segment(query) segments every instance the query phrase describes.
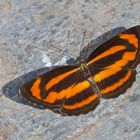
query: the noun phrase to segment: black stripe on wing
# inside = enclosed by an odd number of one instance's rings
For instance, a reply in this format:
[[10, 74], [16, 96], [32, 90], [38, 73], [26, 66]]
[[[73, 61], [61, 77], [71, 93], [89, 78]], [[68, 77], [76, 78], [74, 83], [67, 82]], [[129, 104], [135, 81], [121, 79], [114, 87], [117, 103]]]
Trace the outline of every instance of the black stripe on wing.
[[136, 78], [136, 71], [134, 70], [120, 70], [120, 71], [101, 81], [96, 83], [99, 88], [103, 98], [112, 98], [117, 97], [122, 94], [125, 93], [128, 88], [131, 87]]

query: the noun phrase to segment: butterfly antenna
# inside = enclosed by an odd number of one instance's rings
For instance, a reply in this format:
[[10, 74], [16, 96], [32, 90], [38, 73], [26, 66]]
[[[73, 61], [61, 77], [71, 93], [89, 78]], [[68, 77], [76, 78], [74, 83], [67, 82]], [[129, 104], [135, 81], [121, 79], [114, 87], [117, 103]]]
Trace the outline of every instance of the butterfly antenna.
[[70, 36], [70, 31], [68, 31], [67, 38], [66, 48], [65, 51], [70, 57], [75, 58], [75, 57], [70, 51], [68, 54], [68, 49]]
[[70, 35], [70, 31], [68, 31], [67, 39], [66, 48], [66, 53], [68, 51], [69, 39]]
[[69, 41], [70, 31], [68, 31], [67, 37], [66, 48], [65, 46], [63, 50], [62, 48], [62, 52], [61, 50], [60, 55], [64, 53], [65, 52], [67, 52], [68, 48]]
[[65, 47], [61, 50], [59, 54], [54, 60], [54, 62], [58, 61], [58, 58], [61, 57], [62, 54], [67, 52], [68, 48], [67, 50], [69, 41], [70, 31], [68, 31], [67, 38], [66, 47]]
[[79, 57], [80, 61], [83, 60], [83, 56], [81, 52], [83, 46], [86, 33], [86, 28], [83, 35], [83, 37], [82, 42], [80, 48], [80, 52], [79, 56], [81, 57]]
[[80, 48], [80, 52], [81, 50], [81, 49], [83, 46], [84, 41], [86, 33], [86, 29], [85, 29], [82, 41]]

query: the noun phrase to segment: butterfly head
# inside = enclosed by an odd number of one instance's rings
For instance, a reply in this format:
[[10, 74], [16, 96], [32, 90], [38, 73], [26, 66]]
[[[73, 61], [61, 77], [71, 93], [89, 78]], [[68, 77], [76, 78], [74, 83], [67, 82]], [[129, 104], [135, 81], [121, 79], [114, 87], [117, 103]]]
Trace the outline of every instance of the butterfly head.
[[76, 63], [79, 67], [80, 67], [82, 63], [83, 65], [84, 61], [83, 57], [79, 56], [78, 58], [77, 56]]

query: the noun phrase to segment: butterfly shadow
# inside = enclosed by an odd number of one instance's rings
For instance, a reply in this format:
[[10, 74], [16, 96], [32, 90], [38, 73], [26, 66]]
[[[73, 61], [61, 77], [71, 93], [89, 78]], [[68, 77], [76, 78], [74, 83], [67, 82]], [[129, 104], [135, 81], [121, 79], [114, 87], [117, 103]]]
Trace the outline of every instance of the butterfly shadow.
[[[41, 68], [37, 70], [30, 72], [19, 77], [7, 83], [2, 87], [2, 91], [3, 95], [4, 95], [10, 99], [18, 103], [20, 103], [26, 105], [31, 106], [35, 108], [43, 109], [45, 109], [41, 107], [31, 103], [24, 98], [19, 92], [19, 90], [24, 84], [28, 82], [32, 79], [38, 75], [40, 75], [48, 71], [56, 68], [60, 66], [51, 66], [53, 67], [49, 67]], [[86, 56], [85, 59], [88, 57], [91, 52], [106, 41], [112, 38], [112, 37], [125, 30], [125, 28], [123, 27], [120, 27], [113, 29], [105, 33], [96, 39], [91, 41], [88, 45], [84, 47], [80, 54]], [[74, 58], [71, 58], [65, 62], [69, 65], [71, 65], [75, 64], [75, 60], [72, 59]]]
[[[37, 70], [30, 72], [19, 77], [18, 77], [15, 79], [5, 84], [2, 88], [2, 92], [5, 96], [18, 103], [25, 104], [23, 105], [28, 105], [36, 108], [43, 109], [43, 108], [33, 104], [28, 101], [24, 98], [23, 97], [20, 93], [19, 90], [24, 84], [28, 82], [32, 79], [38, 75], [40, 75], [44, 73], [45, 72], [50, 70], [50, 68], [46, 67], [45, 68], [41, 68]], [[53, 68], [52, 66], [51, 68]]]

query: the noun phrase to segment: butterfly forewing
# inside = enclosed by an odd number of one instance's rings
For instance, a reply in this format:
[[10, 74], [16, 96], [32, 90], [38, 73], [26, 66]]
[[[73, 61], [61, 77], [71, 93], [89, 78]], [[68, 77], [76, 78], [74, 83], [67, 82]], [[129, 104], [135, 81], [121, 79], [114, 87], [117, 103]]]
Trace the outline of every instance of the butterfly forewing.
[[84, 114], [94, 109], [99, 103], [99, 99], [93, 90], [90, 84], [84, 77], [81, 72], [79, 68], [70, 66], [64, 66], [51, 71], [37, 77], [28, 83], [24, 85], [21, 89], [21, 94], [29, 100], [33, 102], [46, 108], [52, 109], [54, 111], [60, 113], [64, 115], [75, 115]]
[[87, 61], [87, 64], [93, 66], [93, 67], [110, 68], [118, 68], [127, 69], [131, 69], [135, 68], [140, 61], [140, 50], [139, 46], [140, 34], [140, 26], [136, 26], [136, 27], [131, 28], [120, 34], [114, 37], [110, 40], [106, 42], [93, 51], [89, 57]]

